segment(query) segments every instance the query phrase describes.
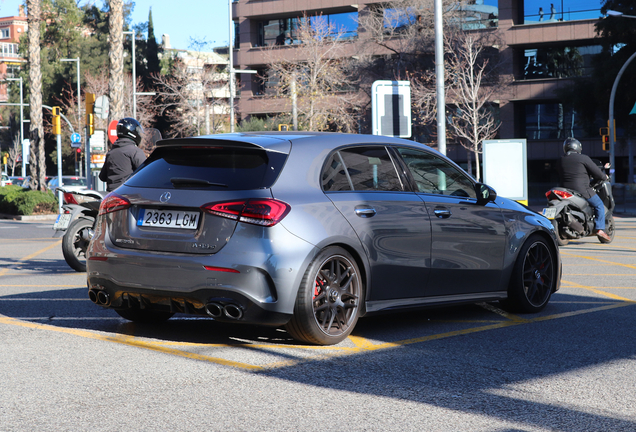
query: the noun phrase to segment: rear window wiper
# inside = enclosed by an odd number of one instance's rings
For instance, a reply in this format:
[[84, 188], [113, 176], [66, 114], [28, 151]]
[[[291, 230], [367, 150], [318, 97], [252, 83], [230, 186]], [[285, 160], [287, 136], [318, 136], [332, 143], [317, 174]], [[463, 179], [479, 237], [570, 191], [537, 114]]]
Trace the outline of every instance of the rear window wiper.
[[228, 185], [220, 183], [210, 182], [204, 179], [188, 178], [178, 177], [174, 177], [170, 179], [172, 184], [176, 186], [181, 185], [210, 186], [223, 187], [227, 188]]

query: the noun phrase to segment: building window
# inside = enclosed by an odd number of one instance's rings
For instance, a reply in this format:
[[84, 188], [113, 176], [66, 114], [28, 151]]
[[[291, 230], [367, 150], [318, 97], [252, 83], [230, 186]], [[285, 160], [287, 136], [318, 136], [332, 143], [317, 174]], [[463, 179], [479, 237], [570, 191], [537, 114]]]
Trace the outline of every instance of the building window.
[[534, 24], [542, 22], [552, 22], [591, 19], [597, 19], [601, 16], [599, 0], [564, 0], [548, 4], [541, 1], [531, 0], [524, 0], [524, 24]]
[[239, 49], [240, 47], [240, 26], [238, 22], [234, 22], [234, 49]]
[[10, 43], [0, 43], [0, 47], [1, 55], [4, 57], [18, 57], [18, 44]]
[[[267, 20], [259, 22], [258, 46], [287, 45], [300, 44], [299, 28], [300, 24], [304, 18], [285, 18], [287, 19]], [[333, 30], [333, 36], [340, 34], [342, 39], [351, 39], [357, 37], [358, 26], [357, 17], [357, 12], [345, 13], [313, 16], [309, 17], [312, 28], [320, 24]]]
[[0, 30], [0, 38], [2, 39], [6, 39], [10, 38], [10, 30], [9, 28], [5, 28]]
[[525, 129], [523, 136], [529, 140], [563, 140], [568, 137], [586, 138], [594, 135], [589, 131], [594, 130], [598, 131], [598, 127], [584, 124], [576, 111], [560, 103], [542, 103], [538, 104], [525, 104], [525, 124], [523, 125]]
[[466, 4], [474, 2], [459, 2], [454, 6], [458, 14], [462, 30], [471, 30], [497, 27], [498, 23], [498, 0], [478, 0], [471, 4]]
[[591, 75], [593, 69], [592, 60], [594, 55], [601, 53], [602, 48], [599, 44], [594, 46], [574, 47], [558, 47], [531, 49], [524, 50], [524, 62], [523, 79], [562, 78]]

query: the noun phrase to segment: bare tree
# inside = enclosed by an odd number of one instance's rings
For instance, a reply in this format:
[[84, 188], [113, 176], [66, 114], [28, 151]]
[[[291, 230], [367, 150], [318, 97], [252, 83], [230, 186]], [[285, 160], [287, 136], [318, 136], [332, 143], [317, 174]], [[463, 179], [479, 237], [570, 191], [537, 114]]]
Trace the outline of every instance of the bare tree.
[[[434, 32], [434, 0], [394, 0], [374, 5], [365, 13], [360, 15], [359, 22], [359, 32], [365, 36], [361, 39], [365, 42], [363, 62], [369, 63], [364, 66], [375, 73], [380, 74], [382, 79], [393, 79], [397, 80], [406, 79], [406, 72], [419, 69], [424, 56], [433, 54]], [[443, 0], [445, 6], [451, 2], [448, 0]], [[378, 54], [382, 62], [378, 65]], [[444, 7], [446, 13], [451, 9]], [[392, 76], [385, 75], [392, 72]]]
[[320, 16], [305, 16], [299, 20], [294, 43], [302, 44], [294, 50], [294, 59], [285, 58], [285, 49], [275, 45], [271, 46], [268, 51], [269, 70], [264, 78], [277, 97], [289, 99], [292, 115], [296, 109], [302, 129], [313, 131], [336, 129], [351, 132], [355, 127], [357, 117], [353, 109], [358, 97], [355, 91], [356, 83], [350, 72], [350, 65], [344, 53], [344, 30], [336, 28]]
[[119, 119], [123, 117], [124, 108], [123, 105], [124, 80], [123, 67], [123, 0], [108, 0], [109, 8], [109, 84], [110, 116], [111, 119]]
[[[94, 75], [89, 72], [84, 72], [85, 91], [94, 94], [98, 97], [106, 94], [109, 87], [109, 83], [107, 73], [104, 67], [99, 74]], [[66, 117], [71, 118], [77, 116], [77, 98], [74, 87], [71, 83], [67, 83], [61, 96], [56, 99], [56, 103], [62, 110]], [[154, 122], [156, 109], [152, 103], [151, 96], [138, 96], [137, 103], [137, 119], [144, 128], [147, 128]], [[123, 116], [132, 117], [132, 76], [128, 75], [124, 81], [124, 94], [128, 96], [123, 100], [124, 104], [124, 111]], [[95, 129], [107, 129], [109, 120], [95, 117], [94, 121]], [[147, 154], [152, 151], [152, 143], [147, 140], [143, 140], [140, 146]], [[64, 157], [71, 155], [71, 150], [69, 145], [65, 145], [70, 139], [62, 138], [63, 143]], [[139, 93], [145, 91], [142, 82], [141, 77], [138, 77], [136, 91]], [[66, 129], [66, 125], [63, 121], [62, 134], [65, 136], [70, 135], [70, 130]], [[81, 103], [85, 104], [85, 95], [81, 95]]]
[[[227, 73], [219, 71], [216, 65], [206, 65], [203, 57], [193, 66], [187, 66], [181, 59], [177, 59], [170, 75], [154, 75], [153, 79], [156, 85], [155, 91], [157, 95], [155, 103], [159, 115], [165, 116], [171, 123], [170, 136], [177, 137], [199, 135], [206, 131], [206, 117], [209, 110], [205, 106], [226, 105], [223, 98], [215, 97], [215, 91], [221, 83], [227, 82]], [[221, 119], [213, 119], [212, 130], [215, 131], [220, 127]]]
[[15, 169], [19, 159], [22, 154], [22, 146], [19, 137], [16, 133], [12, 138], [11, 146], [8, 150], [7, 165], [10, 167], [12, 175], [15, 175]]
[[501, 93], [506, 84], [499, 76], [496, 66], [487, 55], [486, 51], [492, 44], [490, 40], [481, 38], [478, 34], [470, 32], [458, 32], [453, 39], [448, 41], [450, 55], [447, 60], [449, 77], [451, 81], [447, 87], [448, 98], [454, 106], [449, 123], [450, 129], [465, 148], [474, 154], [475, 164], [475, 178], [479, 180], [481, 176], [480, 170], [479, 155], [482, 151], [483, 141], [495, 137], [500, 124], [494, 114], [492, 102], [495, 94]]

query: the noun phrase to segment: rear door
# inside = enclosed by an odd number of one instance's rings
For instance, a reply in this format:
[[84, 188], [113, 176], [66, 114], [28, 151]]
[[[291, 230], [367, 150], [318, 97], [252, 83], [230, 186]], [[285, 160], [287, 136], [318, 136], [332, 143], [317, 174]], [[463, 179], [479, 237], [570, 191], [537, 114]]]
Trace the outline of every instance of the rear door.
[[431, 238], [429, 217], [425, 206], [416, 194], [405, 190], [403, 179], [398, 173], [391, 157], [384, 146], [369, 146], [343, 149], [333, 154], [326, 165], [322, 175], [323, 190], [351, 225], [362, 243], [371, 265], [369, 300], [382, 300], [425, 296], [429, 271]]
[[504, 221], [500, 210], [493, 202], [486, 205], [477, 204], [473, 180], [455, 166], [435, 154], [410, 148], [398, 148], [397, 150], [411, 174], [420, 198], [425, 204], [428, 212], [431, 216], [432, 245], [431, 260], [431, 279], [428, 290], [430, 294], [438, 296], [499, 291], [503, 267], [506, 239]]

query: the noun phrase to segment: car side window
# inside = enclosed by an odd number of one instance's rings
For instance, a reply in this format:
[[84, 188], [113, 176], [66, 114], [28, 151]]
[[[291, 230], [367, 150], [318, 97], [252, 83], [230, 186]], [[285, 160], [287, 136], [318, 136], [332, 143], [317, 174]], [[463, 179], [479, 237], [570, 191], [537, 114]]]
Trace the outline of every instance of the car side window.
[[398, 148], [398, 151], [413, 177], [417, 186], [419, 192], [433, 194], [451, 195], [454, 196], [476, 198], [473, 181], [467, 175], [438, 156], [425, 152], [408, 148]]
[[335, 152], [329, 159], [323, 170], [321, 178], [322, 187], [325, 192], [330, 191], [351, 191], [353, 188], [347, 172], [346, 172], [344, 164], [338, 152]]
[[338, 152], [346, 170], [345, 173], [351, 183], [351, 187], [356, 191], [403, 191], [403, 187], [395, 166], [385, 147], [381, 146], [375, 146], [371, 147], [357, 147], [342, 150]]

